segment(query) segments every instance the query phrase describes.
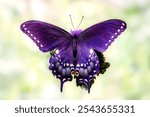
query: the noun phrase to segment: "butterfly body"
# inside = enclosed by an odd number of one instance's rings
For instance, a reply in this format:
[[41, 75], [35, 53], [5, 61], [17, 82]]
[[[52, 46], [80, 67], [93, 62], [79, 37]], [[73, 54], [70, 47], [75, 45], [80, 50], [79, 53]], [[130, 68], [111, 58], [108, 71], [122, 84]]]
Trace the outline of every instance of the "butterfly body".
[[88, 91], [89, 93], [90, 91], [91, 86], [94, 82], [95, 76], [99, 74], [100, 73], [104, 73], [106, 69], [110, 66], [109, 65], [105, 60], [103, 56], [102, 52], [104, 52], [108, 47], [126, 28], [126, 23], [121, 20], [115, 19], [111, 19], [113, 20], [108, 20], [94, 25], [90, 27], [85, 30], [78, 30], [72, 31], [69, 33], [63, 29], [60, 28], [54, 25], [39, 21], [31, 20], [26, 22], [21, 25], [21, 30], [26, 34], [34, 41], [41, 51], [46, 52], [54, 50], [53, 51], [49, 60], [50, 65], [49, 68], [52, 72], [53, 75], [60, 80], [61, 86], [61, 92], [63, 89], [63, 84], [68, 81], [72, 81], [73, 77], [74, 79], [75, 77], [77, 86], [85, 87]]

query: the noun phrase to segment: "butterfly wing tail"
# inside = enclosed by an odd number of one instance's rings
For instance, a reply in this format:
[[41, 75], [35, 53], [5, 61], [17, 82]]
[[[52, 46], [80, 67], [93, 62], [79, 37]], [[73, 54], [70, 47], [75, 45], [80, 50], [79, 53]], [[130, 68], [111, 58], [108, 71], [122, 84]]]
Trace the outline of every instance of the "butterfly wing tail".
[[83, 77], [81, 81], [79, 77], [77, 78], [76, 79], [76, 85], [81, 87], [82, 88], [86, 89], [86, 91], [87, 89], [89, 94], [90, 92], [91, 87], [94, 82], [94, 80], [97, 78], [93, 75], [91, 75], [89, 76], [84, 78]]
[[70, 42], [65, 45], [63, 45], [59, 47], [53, 52], [49, 61], [50, 65], [49, 68], [52, 72], [53, 75], [57, 77], [56, 78], [60, 80], [60, 88], [61, 92], [63, 91], [63, 87], [64, 83], [68, 81], [72, 81], [71, 69], [72, 70], [74, 68], [73, 63], [73, 59], [72, 55], [73, 57], [72, 50], [73, 52], [72, 47], [70, 43], [72, 42]]

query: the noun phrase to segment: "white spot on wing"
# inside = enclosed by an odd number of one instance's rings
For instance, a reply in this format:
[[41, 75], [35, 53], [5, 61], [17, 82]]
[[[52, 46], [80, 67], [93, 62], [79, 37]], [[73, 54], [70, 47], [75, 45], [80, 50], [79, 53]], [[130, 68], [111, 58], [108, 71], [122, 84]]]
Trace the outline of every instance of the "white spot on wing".
[[37, 43], [40, 43], [39, 39], [38, 41], [37, 39]]
[[62, 82], [63, 80], [63, 83], [66, 79], [67, 78], [63, 78]]
[[25, 27], [25, 23], [24, 25], [21, 27]]
[[43, 47], [42, 43], [40, 46]]
[[69, 66], [69, 63], [66, 63], [66, 66]]
[[123, 26], [126, 26], [124, 25], [126, 24], [122, 23]]
[[94, 53], [93, 52], [93, 49], [90, 49], [90, 54]]
[[36, 37], [32, 38], [35, 40], [36, 40]]
[[120, 29], [118, 29], [118, 32], [120, 32]]
[[86, 80], [85, 78], [84, 81], [88, 82], [87, 78]]
[[57, 48], [56, 53], [57, 54], [59, 54], [59, 50]]

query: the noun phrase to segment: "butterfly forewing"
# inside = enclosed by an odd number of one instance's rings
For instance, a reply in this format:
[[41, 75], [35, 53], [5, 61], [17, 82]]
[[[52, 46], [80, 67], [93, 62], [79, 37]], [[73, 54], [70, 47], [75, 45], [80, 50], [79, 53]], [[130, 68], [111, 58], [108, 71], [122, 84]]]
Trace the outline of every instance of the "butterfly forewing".
[[101, 52], [104, 52], [118, 36], [126, 29], [126, 23], [124, 21], [117, 19], [111, 19], [113, 20], [109, 20], [101, 22], [92, 26], [88, 28], [82, 32], [81, 33], [79, 37], [80, 43], [83, 43], [81, 44], [88, 46], [86, 47], [92, 48]]
[[68, 42], [71, 37], [71, 35], [69, 33], [62, 29], [54, 25], [39, 21], [31, 20], [30, 21], [24, 22], [21, 26], [21, 30], [31, 38], [37, 45], [41, 51], [45, 52], [50, 51], [61, 45], [62, 45]]

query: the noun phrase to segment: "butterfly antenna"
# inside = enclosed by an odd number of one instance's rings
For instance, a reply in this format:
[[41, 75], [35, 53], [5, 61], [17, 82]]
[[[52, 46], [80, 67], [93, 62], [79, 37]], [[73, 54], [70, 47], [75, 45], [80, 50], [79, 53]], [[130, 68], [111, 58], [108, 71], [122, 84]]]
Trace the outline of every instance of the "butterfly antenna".
[[71, 15], [69, 15], [72, 26], [75, 31], [75, 27], [74, 27]]
[[82, 17], [79, 24], [76, 29], [77, 30], [82, 22], [84, 17], [83, 15]]

